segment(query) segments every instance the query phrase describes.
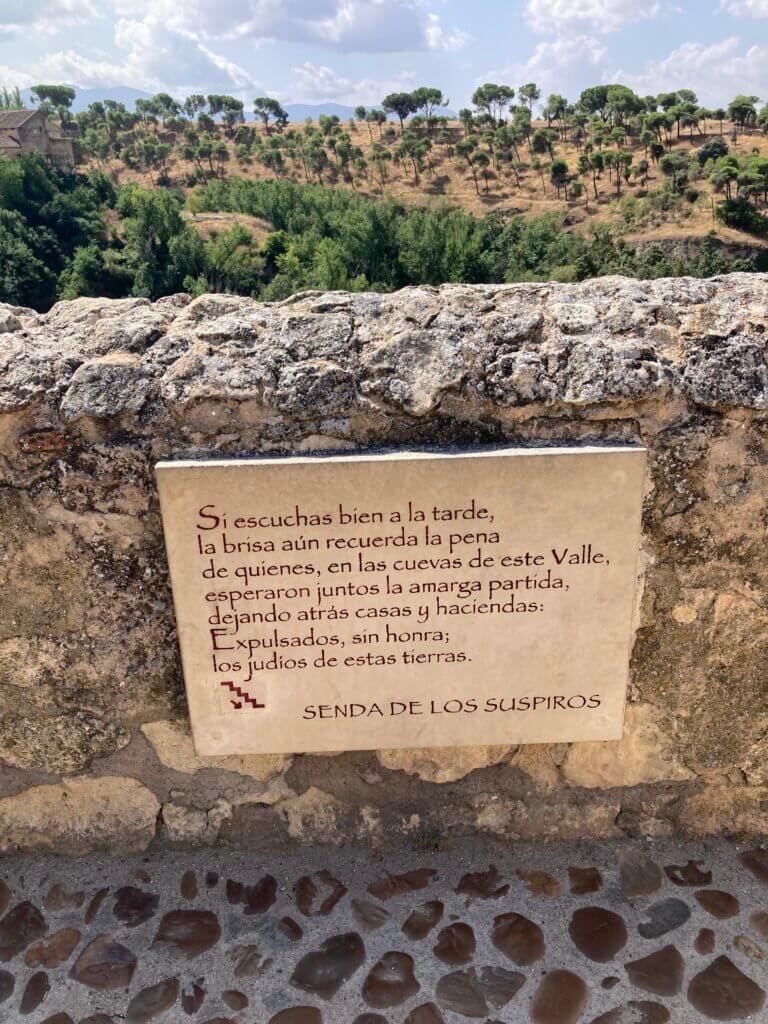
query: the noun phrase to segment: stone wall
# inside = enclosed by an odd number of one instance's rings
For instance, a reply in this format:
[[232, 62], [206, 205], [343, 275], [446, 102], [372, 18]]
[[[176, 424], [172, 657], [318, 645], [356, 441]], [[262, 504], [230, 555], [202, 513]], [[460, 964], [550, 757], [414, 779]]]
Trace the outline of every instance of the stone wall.
[[[358, 842], [377, 845], [398, 834], [429, 845], [450, 834], [482, 831], [508, 838], [768, 832], [768, 275], [736, 275], [708, 281], [603, 279], [579, 285], [452, 286], [409, 289], [393, 295], [303, 294], [275, 306], [231, 296], [62, 302], [46, 315], [0, 305], [0, 850], [48, 848], [76, 854], [95, 848], [141, 850], [155, 835], [167, 841], [283, 848], [287, 842]], [[603, 443], [641, 440], [650, 450], [650, 481], [644, 513], [642, 598], [634, 647], [625, 738], [621, 742], [263, 757], [197, 758], [187, 726], [153, 468], [159, 458], [439, 445]]]

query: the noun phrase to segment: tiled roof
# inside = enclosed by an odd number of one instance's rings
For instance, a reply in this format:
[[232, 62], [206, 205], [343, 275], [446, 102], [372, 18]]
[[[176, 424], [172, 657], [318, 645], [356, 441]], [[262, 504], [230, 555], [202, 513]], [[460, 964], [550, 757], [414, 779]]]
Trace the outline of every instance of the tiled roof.
[[37, 114], [37, 110], [25, 110], [15, 110], [0, 112], [0, 130], [11, 130], [20, 128], [29, 120]]

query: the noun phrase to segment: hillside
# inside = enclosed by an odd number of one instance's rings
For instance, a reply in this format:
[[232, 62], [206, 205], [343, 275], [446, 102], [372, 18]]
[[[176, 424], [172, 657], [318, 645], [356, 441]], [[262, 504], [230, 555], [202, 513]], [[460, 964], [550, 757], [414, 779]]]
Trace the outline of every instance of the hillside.
[[373, 199], [389, 198], [411, 205], [449, 204], [480, 215], [497, 210], [531, 217], [546, 213], [563, 214], [567, 228], [584, 233], [598, 227], [614, 228], [634, 243], [648, 240], [686, 243], [714, 231], [726, 244], [751, 250], [768, 247], [768, 241], [720, 221], [714, 214], [714, 203], [723, 201], [709, 179], [708, 168], [696, 166], [696, 175], [669, 173], [669, 162], [696, 163], [700, 149], [714, 140], [739, 162], [758, 156], [768, 159], [768, 137], [761, 132], [737, 130], [731, 122], [704, 121], [694, 130], [665, 138], [662, 155], [652, 153], [648, 140], [626, 134], [619, 145], [595, 147], [604, 166], [584, 168], [590, 146], [564, 137], [544, 121], [533, 121], [528, 140], [520, 140], [504, 149], [486, 131], [475, 140], [458, 121], [443, 121], [437, 129], [410, 127], [403, 133], [396, 126], [337, 120], [323, 116], [319, 122], [290, 123], [281, 130], [251, 122], [230, 130], [216, 125], [199, 145], [189, 141], [189, 129], [178, 132], [156, 124], [126, 133], [120, 157], [102, 158], [86, 153], [87, 162], [109, 172], [119, 182], [136, 181], [149, 188], [161, 183], [189, 192], [208, 179], [237, 176], [252, 180], [279, 179], [344, 187]]
[[611, 273], [644, 278], [689, 275], [702, 277], [768, 268], [768, 106], [758, 111], [754, 97], [736, 96], [725, 109], [704, 110], [689, 89], [640, 98], [620, 85], [590, 87], [574, 105], [558, 95], [549, 96], [538, 119], [532, 116], [539, 93], [532, 83], [519, 89], [520, 104], [509, 106], [514, 89], [487, 83], [472, 95], [473, 106], [453, 120], [441, 115], [442, 91], [426, 87], [385, 97], [379, 109], [355, 108], [354, 120], [326, 114], [297, 124], [277, 100], [264, 96], [253, 101], [257, 122], [245, 122], [243, 102], [227, 96], [192, 94], [181, 103], [167, 94], [136, 100], [134, 111], [108, 98], [72, 115], [72, 88], [47, 86], [46, 112], [73, 141], [81, 175], [60, 174], [34, 154], [1, 161], [0, 301], [46, 309], [59, 298], [229, 291], [275, 301], [307, 289], [392, 291], [408, 285], [452, 282], [575, 281]]

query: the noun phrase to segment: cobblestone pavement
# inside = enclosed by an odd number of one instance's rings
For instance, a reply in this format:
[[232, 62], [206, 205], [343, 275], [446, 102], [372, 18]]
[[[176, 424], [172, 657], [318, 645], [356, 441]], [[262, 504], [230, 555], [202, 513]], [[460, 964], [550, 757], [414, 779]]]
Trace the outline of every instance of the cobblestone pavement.
[[680, 1024], [704, 1020], [768, 1020], [768, 849], [722, 841], [697, 843], [499, 844], [476, 840], [440, 850], [404, 847], [376, 854], [325, 847], [279, 857], [220, 850], [181, 852], [158, 849], [141, 858], [64, 860], [47, 857], [5, 857], [0, 868], [0, 1022], [79, 1024], [197, 1022], [208, 1024], [457, 1024], [466, 1020], [547, 1024]]

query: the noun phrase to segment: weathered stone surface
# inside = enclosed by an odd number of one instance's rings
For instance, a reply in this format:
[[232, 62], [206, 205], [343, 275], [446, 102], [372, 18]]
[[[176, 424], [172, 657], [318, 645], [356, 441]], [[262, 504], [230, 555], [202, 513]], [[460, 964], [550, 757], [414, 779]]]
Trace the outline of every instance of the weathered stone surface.
[[288, 833], [292, 838], [302, 843], [329, 842], [340, 842], [343, 834], [337, 823], [344, 808], [333, 796], [315, 787], [311, 787], [301, 794], [292, 796], [284, 801], [279, 807], [280, 814], [286, 824]]
[[108, 754], [127, 745], [131, 736], [124, 726], [86, 713], [42, 714], [35, 720], [28, 714], [11, 712], [4, 717], [2, 733], [0, 737], [0, 761], [17, 768], [65, 774], [75, 773], [87, 767], [93, 758]]
[[[725, 278], [636, 281], [616, 277], [576, 284], [417, 287], [390, 295], [305, 293], [272, 306], [232, 295], [110, 301], [86, 298], [58, 304], [46, 315], [0, 304], [0, 767], [0, 843], [84, 849], [113, 841], [91, 823], [85, 801], [75, 802], [77, 827], [38, 806], [14, 795], [46, 778], [88, 771], [135, 776], [162, 797], [162, 835], [181, 841], [240, 840], [248, 828], [301, 842], [351, 839], [376, 844], [403, 827], [428, 835], [450, 827], [524, 838], [765, 831], [768, 766], [765, 666], [768, 655], [768, 565], [764, 557], [765, 497], [768, 492], [768, 275], [734, 275]], [[183, 692], [153, 470], [159, 458], [491, 442], [524, 445], [641, 442], [649, 448], [649, 478], [643, 525], [641, 599], [633, 648], [626, 734], [621, 743], [472, 751], [387, 751], [327, 758], [198, 760], [184, 728]], [[131, 782], [116, 793], [130, 843], [143, 844], [157, 815], [157, 800]], [[235, 809], [218, 827], [208, 816], [221, 798]]]
[[270, 780], [284, 771], [291, 761], [291, 757], [284, 755], [255, 755], [200, 758], [196, 755], [190, 731], [179, 722], [163, 720], [142, 725], [142, 730], [162, 764], [171, 769], [187, 774], [193, 774], [204, 768], [210, 768], [233, 772], [263, 782]]
[[672, 739], [662, 732], [656, 722], [658, 715], [650, 705], [629, 705], [626, 710], [624, 736], [619, 742], [574, 743], [570, 747], [562, 766], [563, 775], [571, 785], [592, 788], [606, 788], [632, 786], [647, 783], [687, 780], [693, 777], [693, 772], [679, 763]]
[[551, 838], [574, 839], [585, 835], [597, 838], [614, 838], [623, 834], [616, 821], [621, 809], [619, 804], [611, 801], [588, 804], [545, 801], [538, 797], [529, 803], [522, 801], [504, 801], [492, 798], [476, 816], [475, 823], [477, 828], [511, 839], [540, 839]]
[[476, 769], [483, 768], [500, 763], [507, 755], [510, 749], [508, 746], [474, 746], [455, 748], [433, 748], [382, 750], [377, 751], [377, 758], [384, 767], [393, 770], [402, 770], [427, 782], [440, 783], [453, 782], [463, 778]]
[[171, 842], [189, 845], [211, 845], [217, 840], [222, 824], [232, 816], [232, 807], [226, 800], [220, 799], [210, 808], [205, 810], [170, 802], [163, 804], [161, 814], [164, 837]]
[[159, 803], [149, 789], [134, 779], [122, 777], [101, 777], [89, 779], [75, 779], [59, 784], [34, 787], [16, 796], [0, 800], [0, 852], [41, 850], [76, 856], [99, 850], [109, 850], [116, 853], [127, 854], [142, 852], [154, 836]]
[[694, 835], [725, 835], [742, 833], [764, 835], [768, 832], [768, 788], [759, 788], [728, 786], [724, 787], [711, 787], [682, 801], [677, 816], [677, 826], [681, 831]]

